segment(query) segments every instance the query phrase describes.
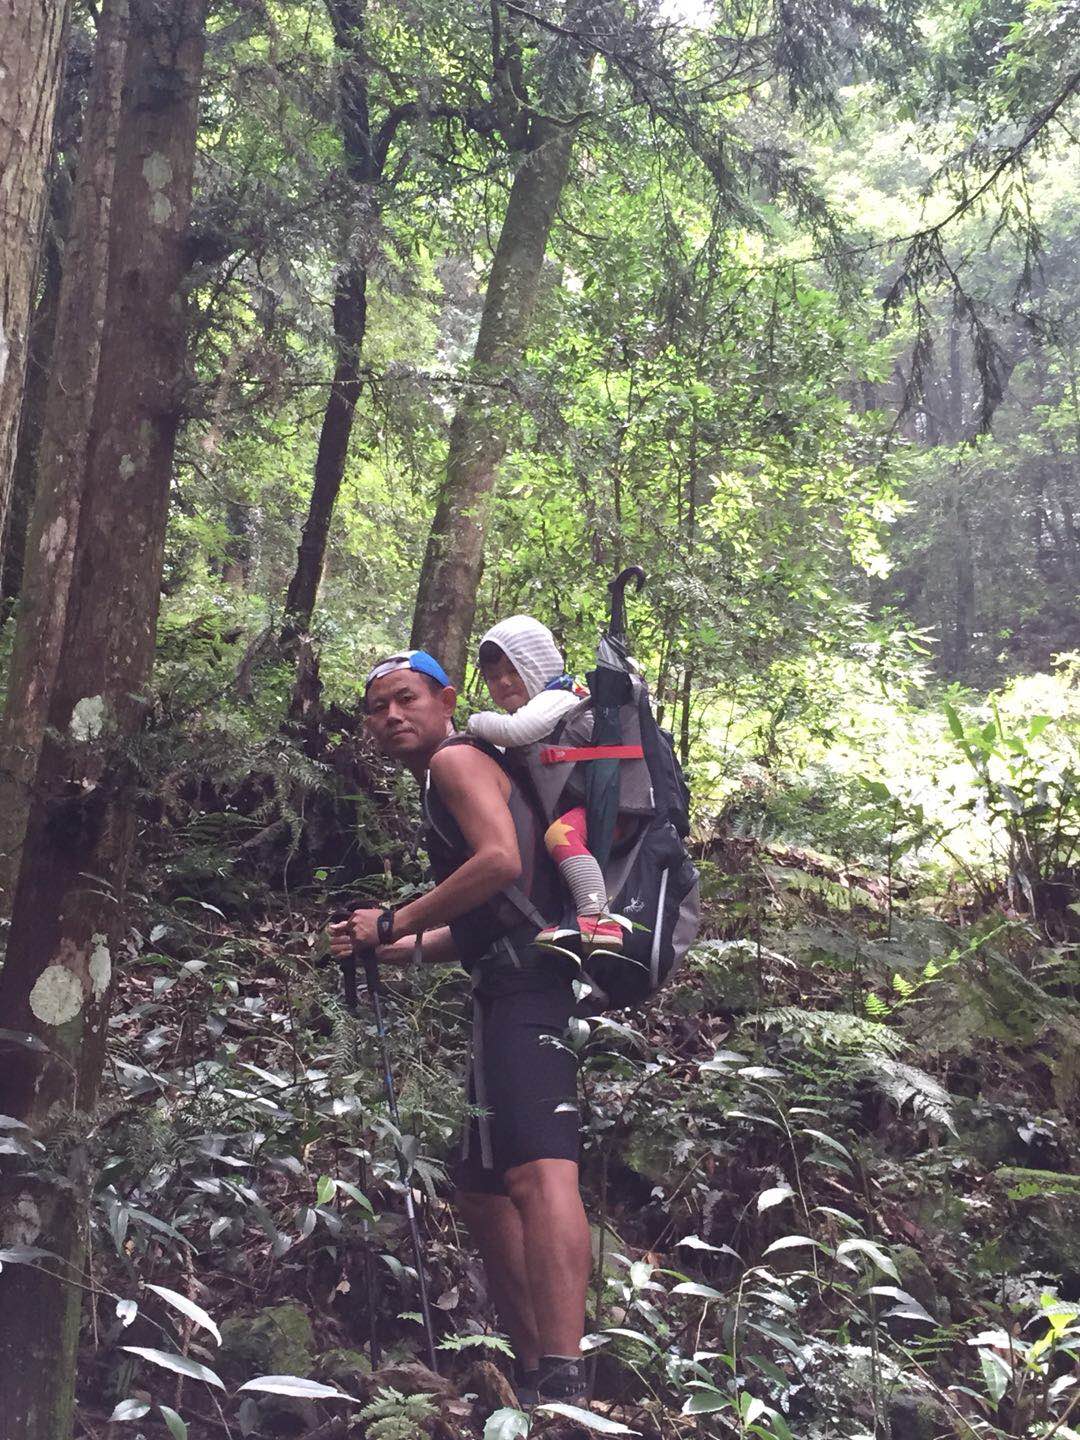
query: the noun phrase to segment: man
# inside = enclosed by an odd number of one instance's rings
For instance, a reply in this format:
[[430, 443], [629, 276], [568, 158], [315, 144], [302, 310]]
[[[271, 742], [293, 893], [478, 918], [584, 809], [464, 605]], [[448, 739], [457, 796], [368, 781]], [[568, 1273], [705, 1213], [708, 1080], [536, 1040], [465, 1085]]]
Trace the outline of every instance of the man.
[[522, 1400], [582, 1402], [587, 1392], [580, 1350], [590, 1263], [589, 1231], [579, 1191], [576, 1061], [559, 1040], [576, 1005], [570, 979], [557, 958], [532, 944], [540, 927], [558, 916], [558, 876], [543, 844], [543, 825], [519, 787], [489, 748], [454, 733], [452, 719], [457, 696], [440, 664], [424, 651], [409, 651], [376, 665], [366, 679], [365, 706], [369, 731], [385, 753], [409, 768], [423, 787], [427, 846], [436, 880], [434, 888], [392, 912], [361, 908], [330, 930], [334, 955], [377, 944], [381, 962], [408, 959], [419, 935], [428, 961], [460, 960], [472, 978], [475, 999], [470, 1099], [479, 1112], [468, 1127], [457, 1177], [459, 1206], [482, 1254], [494, 1302], [516, 1351], [516, 1381]]

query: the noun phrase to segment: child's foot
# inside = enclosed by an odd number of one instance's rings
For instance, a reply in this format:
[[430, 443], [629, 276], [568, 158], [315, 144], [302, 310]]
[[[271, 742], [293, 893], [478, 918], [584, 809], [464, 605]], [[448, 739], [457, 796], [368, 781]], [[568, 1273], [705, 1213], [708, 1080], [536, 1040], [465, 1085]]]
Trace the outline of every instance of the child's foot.
[[597, 915], [578, 916], [578, 926], [581, 934], [583, 947], [589, 949], [620, 950], [622, 945], [623, 933], [622, 927], [617, 921]]

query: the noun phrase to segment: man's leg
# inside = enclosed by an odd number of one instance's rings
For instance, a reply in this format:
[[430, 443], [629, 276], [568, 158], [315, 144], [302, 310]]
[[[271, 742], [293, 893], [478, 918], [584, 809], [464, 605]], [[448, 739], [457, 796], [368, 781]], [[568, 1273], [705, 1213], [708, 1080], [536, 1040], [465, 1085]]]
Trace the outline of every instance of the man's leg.
[[505, 1172], [506, 1186], [519, 1223], [521, 1251], [539, 1344], [539, 1355], [577, 1357], [584, 1328], [585, 1305], [591, 1262], [589, 1227], [580, 1196], [577, 1163], [562, 1159], [540, 1159], [511, 1168]]
[[526, 1263], [522, 1222], [517, 1206], [505, 1195], [459, 1191], [457, 1198], [458, 1207], [481, 1254], [491, 1294], [501, 1321], [509, 1336], [520, 1366], [525, 1370], [534, 1370], [542, 1353], [530, 1291], [530, 1281]]

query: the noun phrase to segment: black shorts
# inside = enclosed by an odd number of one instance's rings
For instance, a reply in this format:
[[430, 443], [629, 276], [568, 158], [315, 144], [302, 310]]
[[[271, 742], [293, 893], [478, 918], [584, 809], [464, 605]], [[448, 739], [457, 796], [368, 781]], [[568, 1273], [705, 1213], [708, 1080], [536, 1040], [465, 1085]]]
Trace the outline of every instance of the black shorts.
[[471, 1193], [506, 1194], [505, 1170], [539, 1159], [579, 1160], [579, 1122], [576, 1055], [566, 1046], [565, 1031], [576, 1004], [570, 982], [549, 973], [510, 975], [474, 990], [473, 1052], [468, 1091], [470, 1105], [481, 1112], [470, 1117], [455, 1178], [459, 1188]]

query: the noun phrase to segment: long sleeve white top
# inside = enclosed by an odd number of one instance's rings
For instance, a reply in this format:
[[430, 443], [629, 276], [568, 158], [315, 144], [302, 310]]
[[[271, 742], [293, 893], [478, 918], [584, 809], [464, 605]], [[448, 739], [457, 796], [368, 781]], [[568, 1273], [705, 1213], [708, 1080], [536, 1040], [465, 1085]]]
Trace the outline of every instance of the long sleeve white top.
[[468, 732], [490, 743], [505, 748], [516, 748], [533, 743], [548, 736], [560, 718], [579, 706], [581, 698], [570, 691], [560, 689], [556, 690], [543, 690], [512, 715], [482, 712], [470, 716], [467, 723]]

